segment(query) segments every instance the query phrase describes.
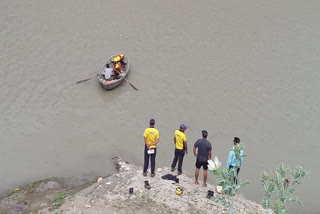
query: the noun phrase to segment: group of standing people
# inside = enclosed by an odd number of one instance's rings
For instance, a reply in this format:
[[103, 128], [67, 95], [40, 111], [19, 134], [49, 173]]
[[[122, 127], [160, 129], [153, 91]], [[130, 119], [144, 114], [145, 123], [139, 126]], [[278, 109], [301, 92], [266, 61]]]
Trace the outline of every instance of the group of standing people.
[[[193, 149], [193, 153], [196, 158], [195, 168], [196, 166], [195, 175], [195, 184], [199, 184], [198, 178], [201, 167], [203, 168], [203, 184], [202, 186], [206, 187], [208, 163], [208, 160], [212, 159], [212, 149], [211, 142], [207, 141], [208, 133], [206, 130], [201, 130], [202, 138], [197, 140], [194, 144]], [[159, 131], [155, 127], [155, 120], [151, 119], [149, 123], [149, 128], [145, 129], [144, 134], [144, 141], [145, 145], [144, 154], [144, 159], [143, 176], [147, 176], [147, 172], [149, 165], [149, 160], [151, 160], [151, 177], [155, 177], [155, 161], [157, 150], [157, 145], [159, 141]], [[185, 124], [181, 124], [178, 130], [174, 131], [174, 139], [173, 141], [175, 145], [174, 156], [171, 166], [171, 172], [175, 172], [178, 163], [177, 171], [180, 176], [182, 173], [182, 168], [184, 156], [189, 153], [188, 152], [187, 138], [185, 132], [189, 127]], [[237, 161], [234, 152], [231, 150], [228, 157], [227, 168], [230, 169], [233, 167], [237, 167], [237, 174], [239, 173], [242, 162], [242, 158], [239, 163], [239, 161]], [[234, 145], [236, 146], [240, 143], [240, 139], [236, 136], [234, 139]], [[237, 182], [237, 178], [235, 178], [235, 182]]]

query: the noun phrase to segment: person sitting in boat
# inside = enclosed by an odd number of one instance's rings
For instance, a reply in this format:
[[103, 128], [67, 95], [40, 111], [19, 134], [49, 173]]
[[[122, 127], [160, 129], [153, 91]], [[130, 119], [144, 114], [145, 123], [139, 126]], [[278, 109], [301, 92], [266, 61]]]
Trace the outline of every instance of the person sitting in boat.
[[114, 57], [113, 62], [115, 64], [118, 62], [122, 63], [120, 64], [122, 65], [126, 65], [126, 63], [124, 61], [124, 54], [120, 53], [119, 53]]
[[102, 71], [102, 74], [107, 81], [110, 81], [114, 79], [113, 76], [114, 76], [113, 69], [111, 68], [109, 68], [109, 64], [106, 64], [106, 68], [105, 66], [103, 73]]
[[122, 66], [120, 62], [117, 62], [114, 67], [113, 71], [113, 75], [115, 79], [119, 79], [121, 77], [119, 77], [122, 72]]

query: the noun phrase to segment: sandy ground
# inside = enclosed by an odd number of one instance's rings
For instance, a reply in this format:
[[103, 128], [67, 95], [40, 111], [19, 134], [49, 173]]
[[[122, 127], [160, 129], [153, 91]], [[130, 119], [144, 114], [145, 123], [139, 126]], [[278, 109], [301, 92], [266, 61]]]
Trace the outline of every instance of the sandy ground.
[[[195, 185], [193, 177], [186, 174], [179, 175], [179, 184], [172, 180], [165, 180], [160, 177], [171, 173], [169, 168], [164, 168], [157, 172], [155, 177], [150, 177], [150, 173], [146, 178], [142, 174], [142, 168], [130, 164], [118, 158], [114, 158], [114, 160], [119, 172], [107, 178], [100, 178], [94, 183], [88, 187], [80, 191], [75, 193], [73, 189], [64, 187], [57, 181], [51, 181], [44, 182], [33, 189], [33, 197], [28, 196], [21, 191], [3, 199], [0, 202], [0, 213], [30, 213], [55, 214], [60, 213], [77, 214], [86, 213], [90, 214], [103, 213], [115, 213], [119, 214], [132, 213], [214, 213], [231, 213], [223, 204], [207, 198], [208, 190], [215, 190], [215, 187], [209, 184], [206, 188], [199, 185]], [[261, 213], [261, 214], [274, 212], [262, 208], [260, 204], [247, 200], [240, 195], [228, 200], [231, 200], [234, 213]], [[57, 193], [64, 191], [67, 197], [57, 203], [53, 203], [52, 199]], [[16, 206], [18, 198], [23, 206], [21, 211], [16, 211]], [[184, 192], [180, 195], [176, 195], [176, 187], [182, 187]], [[150, 189], [145, 188], [145, 181], [148, 181], [151, 187]], [[129, 188], [133, 188], [133, 192], [129, 193]]]

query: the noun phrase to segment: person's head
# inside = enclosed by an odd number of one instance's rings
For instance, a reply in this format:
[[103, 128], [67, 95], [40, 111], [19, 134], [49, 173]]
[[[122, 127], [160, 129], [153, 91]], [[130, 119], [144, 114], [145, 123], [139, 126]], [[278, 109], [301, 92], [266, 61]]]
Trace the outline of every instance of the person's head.
[[155, 124], [155, 120], [154, 119], [150, 119], [150, 123], [149, 121], [150, 126], [154, 126]]
[[236, 145], [240, 143], [240, 138], [236, 137], [235, 136], [233, 141], [234, 145]]
[[209, 133], [205, 130], [202, 130], [202, 136], [203, 138], [207, 138], [208, 134]]
[[180, 131], [184, 132], [188, 127], [186, 124], [181, 124], [180, 127]]

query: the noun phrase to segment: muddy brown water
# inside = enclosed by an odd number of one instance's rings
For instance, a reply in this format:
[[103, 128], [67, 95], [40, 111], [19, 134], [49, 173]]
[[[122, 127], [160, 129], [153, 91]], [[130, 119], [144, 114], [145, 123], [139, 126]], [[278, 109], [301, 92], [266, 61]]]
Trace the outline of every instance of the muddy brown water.
[[[216, 0], [190, 1], [157, 1], [153, 0], [129, 1], [78, 1], [32, 0], [28, 1], [2, 0], [0, 4], [1, 18], [0, 51], [0, 193], [36, 179], [54, 176], [73, 176], [108, 175], [115, 173], [111, 157], [119, 156], [141, 166], [143, 161], [143, 130], [147, 127], [149, 118], [155, 118], [160, 137], [157, 159], [157, 167], [169, 166], [173, 157], [173, 133], [180, 123], [187, 123], [189, 128], [186, 132], [190, 149], [200, 135], [202, 129], [208, 129], [208, 138], [213, 144], [213, 152], [225, 165], [228, 150], [235, 135], [245, 142], [247, 156], [240, 172], [240, 178], [251, 182], [242, 192], [250, 199], [260, 202], [263, 195], [259, 177], [263, 170], [271, 171], [283, 162], [292, 167], [302, 165], [311, 173], [296, 193], [304, 202], [304, 206], [295, 206], [290, 213], [318, 213], [317, 200], [320, 175], [318, 165], [320, 117], [319, 80], [320, 31], [319, 18], [320, 1], [304, 1], [288, 0], [280, 1], [220, 1]], [[78, 85], [74, 82], [95, 76], [109, 57], [118, 52], [123, 52], [128, 56], [131, 63], [130, 73], [127, 77], [140, 91], [135, 91], [125, 82], [115, 90], [106, 92], [98, 84], [96, 78]], [[185, 157], [184, 170], [194, 170], [194, 158], [191, 153]]]

